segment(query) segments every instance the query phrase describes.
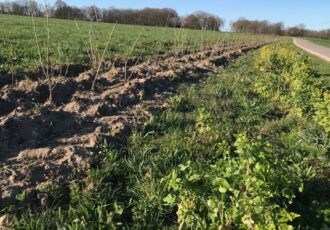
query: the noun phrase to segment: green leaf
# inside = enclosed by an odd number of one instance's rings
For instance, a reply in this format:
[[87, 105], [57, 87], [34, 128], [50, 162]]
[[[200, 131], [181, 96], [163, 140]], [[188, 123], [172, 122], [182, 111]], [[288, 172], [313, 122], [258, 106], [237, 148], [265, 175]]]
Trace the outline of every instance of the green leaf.
[[280, 224], [278, 227], [279, 230], [294, 230], [293, 226], [285, 224]]
[[181, 164], [178, 166], [181, 171], [185, 171], [189, 166], [190, 164], [189, 160], [187, 163], [189, 163], [187, 165]]
[[279, 215], [281, 216], [279, 220], [280, 223], [286, 223], [290, 221], [292, 221], [300, 216], [300, 215], [293, 212], [289, 212], [284, 209], [281, 209]]
[[176, 197], [170, 194], [169, 194], [162, 200], [168, 204], [174, 204], [176, 200]]
[[222, 193], [226, 193], [227, 191], [227, 189], [223, 187], [220, 186], [219, 188], [219, 192]]
[[207, 200], [207, 205], [212, 209], [216, 208], [216, 201], [215, 203], [214, 198], [210, 198], [212, 199]]
[[227, 190], [231, 189], [231, 187], [229, 183], [228, 183], [226, 179], [222, 178], [218, 178], [216, 179], [215, 180], [213, 184], [215, 184], [213, 185], [219, 186], [219, 192], [222, 193], [226, 193], [227, 191]]
[[192, 174], [194, 175], [190, 176], [188, 180], [194, 182], [194, 181], [198, 181], [203, 177], [201, 175], [197, 174]]
[[26, 192], [24, 191], [21, 193], [17, 194], [15, 198], [17, 199], [15, 200], [22, 201], [24, 200], [26, 196]]

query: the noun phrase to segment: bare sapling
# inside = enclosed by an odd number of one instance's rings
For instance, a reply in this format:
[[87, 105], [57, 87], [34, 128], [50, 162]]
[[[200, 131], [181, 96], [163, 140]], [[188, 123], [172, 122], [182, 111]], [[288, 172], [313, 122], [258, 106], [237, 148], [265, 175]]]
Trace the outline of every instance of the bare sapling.
[[[200, 51], [203, 51], [205, 48], [205, 40], [204, 35], [205, 31], [206, 30], [202, 29], [200, 31], [200, 48], [199, 46]], [[200, 56], [200, 60], [201, 62], [203, 58], [201, 54]]]
[[216, 44], [217, 47], [220, 47], [221, 43], [221, 35], [222, 34], [218, 33]]
[[179, 39], [179, 53], [181, 51], [182, 52], [184, 48], [183, 49], [184, 43], [184, 30], [185, 29], [181, 28], [181, 31]]
[[[105, 44], [105, 46], [103, 50], [101, 55], [98, 55], [98, 44], [95, 48], [94, 46], [94, 52], [91, 53], [92, 57], [93, 67], [96, 67], [96, 71], [94, 77], [91, 88], [92, 91], [96, 90], [95, 89], [96, 82], [98, 78], [98, 76], [101, 70], [101, 68], [104, 62], [106, 52], [112, 39], [117, 26], [117, 23], [115, 23], [108, 37], [108, 39]], [[90, 35], [90, 43], [92, 47], [92, 38]]]
[[11, 79], [12, 87], [14, 87], [15, 81], [15, 64], [17, 60], [16, 56], [14, 52], [9, 53], [11, 54], [10, 57], [11, 60], [10, 65], [10, 69]]
[[53, 90], [54, 88], [53, 83], [52, 76], [50, 72], [50, 54], [49, 56], [50, 50], [50, 36], [49, 15], [49, 11], [47, 3], [45, 1], [46, 21], [46, 31], [47, 35], [46, 50], [46, 63], [44, 63], [42, 56], [41, 49], [36, 29], [36, 26], [34, 16], [35, 12], [32, 6], [32, 2], [30, 2], [31, 10], [31, 15], [33, 30], [35, 42], [36, 45], [39, 62], [40, 67], [47, 82], [49, 93], [48, 102], [47, 100], [48, 105], [53, 103]]
[[12, 87], [14, 87], [14, 71], [12, 66], [11, 71], [11, 75]]
[[182, 51], [184, 51], [190, 48], [187, 46], [189, 45], [188, 42], [188, 35], [187, 31], [183, 28], [182, 29], [182, 34], [181, 43], [181, 47]]
[[165, 35], [164, 34], [164, 30], [161, 36], [161, 39], [157, 40], [156, 45], [157, 48], [156, 49], [155, 59], [158, 63], [160, 56], [161, 51], [162, 49], [162, 45], [164, 44], [165, 38], [164, 40]]
[[175, 53], [179, 52], [180, 48], [182, 44], [181, 42], [182, 40], [182, 28], [181, 26], [179, 30], [175, 28], [174, 29], [174, 49]]
[[205, 41], [204, 40], [204, 31], [202, 28], [200, 31], [200, 50], [204, 50]]
[[[104, 63], [106, 51], [107, 51], [112, 39], [117, 26], [117, 23], [115, 23], [109, 35], [107, 40], [104, 45], [104, 49], [102, 51], [99, 49], [100, 45], [101, 36], [99, 26], [98, 12], [95, 6], [93, 9], [94, 16], [91, 18], [90, 29], [88, 33], [89, 35], [89, 43], [90, 49], [87, 53], [89, 57], [90, 62], [93, 73], [93, 80], [91, 86], [91, 90], [94, 91], [96, 87], [96, 83]], [[76, 20], [75, 23], [78, 33], [82, 33]], [[94, 32], [94, 28], [93, 23], [94, 19], [96, 23], [96, 32]]]
[[[37, 34], [37, 30], [35, 20], [35, 10], [32, 3], [30, 1], [30, 8], [32, 24], [34, 37], [38, 58], [39, 65], [41, 69], [43, 76], [46, 81], [48, 89], [49, 95], [46, 104], [53, 104], [54, 100], [53, 99], [53, 92], [56, 85], [53, 78], [57, 75], [66, 76], [68, 73], [69, 67], [69, 63], [68, 58], [63, 52], [62, 47], [58, 44], [57, 51], [58, 56], [56, 60], [51, 60], [51, 57], [56, 58], [56, 51], [51, 55], [51, 43], [49, 15], [49, 10], [47, 2], [45, 2], [46, 29], [46, 34], [45, 55], [42, 54], [42, 48]], [[63, 66], [65, 66], [65, 71], [63, 71]], [[58, 65], [57, 70], [55, 67]], [[67, 61], [61, 61], [65, 59]]]
[[[64, 59], [67, 61], [63, 62], [60, 61], [59, 66], [59, 70], [58, 74], [64, 76], [64, 77], [68, 74], [69, 68], [69, 61], [67, 57], [65, 59], [65, 54], [64, 54], [62, 49], [60, 45], [58, 47], [58, 54], [59, 60], [64, 60]], [[65, 70], [63, 73], [63, 64], [65, 66]]]
[[[127, 81], [131, 78], [132, 74], [132, 72], [128, 78], [128, 74], [127, 72], [128, 68], [128, 62], [132, 56], [133, 53], [142, 34], [142, 32], [140, 32], [137, 38], [134, 42], [131, 48], [130, 46], [130, 49], [128, 49], [125, 55], [125, 59], [124, 72], [124, 80]], [[137, 63], [136, 61], [135, 65]]]
[[161, 35], [161, 39], [158, 39], [156, 43], [156, 53], [155, 57], [156, 56], [155, 60], [158, 62], [160, 57], [160, 53], [165, 40], [164, 37], [165, 39], [165, 34], [169, 25], [170, 16], [170, 12], [169, 12], [166, 20], [165, 27], [163, 30]]
[[224, 44], [227, 48], [229, 45], [229, 39], [230, 41], [229, 36], [229, 32], [226, 32], [225, 35], [225, 43]]
[[173, 30], [174, 32], [174, 40], [173, 47], [174, 45], [174, 50], [175, 52], [177, 48], [177, 44], [178, 36], [176, 29], [177, 30], [174, 26]]
[[77, 20], [74, 20], [76, 29], [77, 29], [77, 33], [82, 36], [78, 36], [77, 42], [78, 46], [78, 49], [80, 53], [81, 55], [81, 53], [85, 55], [87, 53], [89, 57], [89, 52], [85, 52], [84, 49], [86, 47], [85, 43], [85, 39], [83, 35], [82, 31], [79, 25]]
[[49, 67], [50, 69], [50, 58], [49, 54], [50, 50], [50, 34], [49, 19], [49, 15], [48, 6], [45, 2], [46, 15], [47, 27], [47, 34], [46, 57], [46, 78], [49, 90], [49, 97], [48, 102], [51, 104], [53, 101], [53, 91], [52, 76], [51, 78]]
[[238, 45], [241, 46], [243, 41], [241, 37], [239, 35], [238, 40]]
[[180, 27], [178, 32], [177, 35], [177, 45], [176, 49], [177, 47], [177, 51], [179, 54], [182, 44], [182, 33], [183, 29], [184, 28]]
[[[164, 28], [162, 33], [160, 37], [162, 38], [160, 39], [158, 39], [156, 43], [156, 52], [154, 60], [157, 62], [155, 63], [159, 63], [160, 59], [160, 53], [162, 50], [162, 46], [165, 42], [165, 35], [167, 28]], [[169, 23], [168, 25], [169, 16], [168, 15], [166, 23], [166, 27], [168, 27]], [[152, 69], [148, 69], [147, 74], [146, 72], [146, 76], [148, 76], [151, 70]], [[129, 78], [131, 78], [133, 73], [133, 72], [131, 73]], [[141, 54], [139, 58], [143, 55]], [[149, 57], [148, 62], [150, 59]]]
[[[182, 25], [178, 31], [176, 30], [178, 29], [174, 28], [174, 36], [175, 34], [174, 41], [174, 49], [175, 57], [177, 58], [181, 50], [182, 51], [183, 51], [185, 43], [184, 34], [184, 27], [183, 29]], [[188, 38], [188, 35], [185, 37]]]
[[89, 49], [88, 53], [91, 63], [92, 69], [95, 70], [96, 70], [97, 67], [96, 66], [98, 61], [97, 58], [97, 53], [98, 47], [96, 39], [96, 35], [95, 37], [94, 34], [93, 29], [91, 24], [90, 26], [89, 35], [89, 39], [90, 51]]
[[217, 32], [215, 26], [213, 29], [212, 36], [212, 40], [210, 42], [210, 47], [212, 48], [211, 57], [214, 57], [215, 53], [215, 52], [212, 51], [215, 49], [216, 49], [217, 43], [217, 38], [216, 40], [217, 36]]

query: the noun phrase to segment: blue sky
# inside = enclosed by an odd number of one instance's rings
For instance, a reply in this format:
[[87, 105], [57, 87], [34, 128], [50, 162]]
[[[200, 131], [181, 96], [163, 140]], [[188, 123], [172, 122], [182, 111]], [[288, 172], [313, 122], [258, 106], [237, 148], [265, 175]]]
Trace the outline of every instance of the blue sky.
[[[107, 1], [101, 0], [63, 0], [70, 5], [83, 6], [92, 5], [94, 4], [102, 8], [112, 7], [121, 8], [133, 8], [156, 7], [169, 7], [175, 9], [181, 15], [185, 15], [196, 11], [201, 10], [215, 14], [225, 19], [227, 27], [230, 22], [239, 18], [244, 17], [248, 19], [258, 19], [262, 20], [266, 19], [272, 22], [276, 22], [283, 21], [286, 26], [293, 26], [301, 23], [305, 24], [307, 28], [317, 30], [330, 28], [330, 0], [111, 0]], [[55, 0], [48, 0], [51, 4]]]

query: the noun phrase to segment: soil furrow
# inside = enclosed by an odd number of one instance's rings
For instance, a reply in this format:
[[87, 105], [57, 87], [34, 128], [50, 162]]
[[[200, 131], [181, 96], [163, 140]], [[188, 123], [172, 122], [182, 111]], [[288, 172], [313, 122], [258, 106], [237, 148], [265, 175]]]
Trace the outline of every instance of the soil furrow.
[[101, 75], [97, 82], [97, 90], [93, 92], [89, 90], [93, 80], [93, 71], [84, 72], [75, 78], [61, 77], [54, 79], [56, 83], [54, 90], [54, 105], [45, 104], [48, 97], [47, 82], [41, 81], [21, 80], [17, 86], [5, 85], [0, 90], [0, 200], [2, 205], [16, 203], [15, 196], [24, 190], [29, 201], [41, 202], [40, 191], [48, 184], [55, 181], [64, 182], [73, 170], [84, 172], [89, 166], [89, 161], [95, 152], [99, 142], [105, 139], [109, 141], [128, 135], [129, 129], [135, 124], [142, 123], [150, 117], [151, 111], [156, 111], [165, 107], [165, 97], [175, 92], [175, 88], [182, 83], [195, 81], [201, 77], [211, 73], [218, 73], [232, 60], [252, 49], [260, 47], [262, 43], [252, 43], [225, 47], [213, 47], [204, 51], [181, 53], [175, 53], [129, 67], [125, 80], [125, 68], [120, 65], [113, 65], [111, 70]]

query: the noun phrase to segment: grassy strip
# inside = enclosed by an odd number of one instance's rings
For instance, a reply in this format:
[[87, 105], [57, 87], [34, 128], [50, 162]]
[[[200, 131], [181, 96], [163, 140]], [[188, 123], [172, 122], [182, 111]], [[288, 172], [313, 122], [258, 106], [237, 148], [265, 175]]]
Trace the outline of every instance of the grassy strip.
[[330, 40], [324, 39], [310, 38], [308, 38], [306, 39], [316, 44], [327, 47], [330, 47]]
[[320, 80], [329, 90], [330, 88], [330, 63], [315, 56], [310, 54], [307, 54], [310, 56], [313, 67], [317, 72], [319, 74]]
[[330, 62], [328, 62], [303, 50], [297, 48], [297, 50], [299, 49], [299, 51], [303, 53], [310, 58], [310, 62], [312, 66], [312, 67], [316, 72], [318, 76], [318, 79], [315, 80], [321, 83], [325, 88], [330, 89]]
[[[223, 76], [208, 78], [203, 84], [182, 88], [177, 96], [172, 97], [169, 101], [169, 109], [161, 114], [154, 117], [143, 126], [136, 129], [126, 143], [111, 145], [105, 143], [93, 163], [93, 168], [85, 180], [73, 180], [67, 184], [67, 194], [57, 186], [48, 189], [49, 199], [48, 206], [37, 212], [24, 213], [15, 217], [13, 224], [16, 228], [31, 229], [62, 228], [85, 229], [126, 228], [139, 229], [240, 229], [292, 229], [292, 224], [298, 228], [311, 228], [320, 229], [329, 225], [330, 202], [328, 197], [330, 185], [328, 178], [329, 166], [329, 136], [321, 119], [314, 119], [317, 113], [318, 107], [313, 108], [314, 93], [321, 91], [305, 57], [295, 52], [293, 47], [287, 48], [283, 45], [278, 47], [268, 47], [257, 53], [249, 55], [232, 64]], [[290, 79], [283, 85], [284, 76]], [[310, 84], [312, 91], [306, 89]]]

